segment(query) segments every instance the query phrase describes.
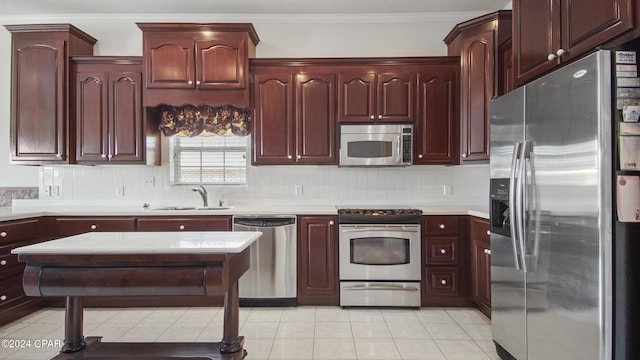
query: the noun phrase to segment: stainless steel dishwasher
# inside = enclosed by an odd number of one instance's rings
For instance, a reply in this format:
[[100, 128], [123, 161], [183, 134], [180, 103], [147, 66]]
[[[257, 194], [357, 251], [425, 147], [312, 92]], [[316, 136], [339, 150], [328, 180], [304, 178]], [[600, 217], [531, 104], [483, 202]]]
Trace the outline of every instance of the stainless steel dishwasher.
[[254, 215], [234, 216], [234, 231], [260, 231], [264, 234], [252, 245], [250, 251], [251, 257], [249, 270], [239, 279], [239, 286], [240, 306], [246, 307], [251, 306], [297, 306], [297, 278], [296, 273], [297, 269], [296, 258], [297, 240], [296, 217], [291, 215], [270, 216]]

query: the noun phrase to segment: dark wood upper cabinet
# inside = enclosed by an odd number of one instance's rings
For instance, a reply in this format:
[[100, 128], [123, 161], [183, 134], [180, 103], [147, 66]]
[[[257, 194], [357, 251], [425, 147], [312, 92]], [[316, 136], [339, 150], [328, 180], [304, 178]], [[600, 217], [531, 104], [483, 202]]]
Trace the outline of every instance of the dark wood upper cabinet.
[[[321, 66], [298, 67], [285, 64], [265, 66], [258, 65], [263, 61], [257, 61], [253, 63], [254, 122], [252, 135], [253, 147], [253, 156], [252, 163], [258, 165], [307, 164], [337, 164], [335, 107], [336, 77], [329, 69]], [[270, 63], [271, 59], [263, 62]]]
[[[143, 54], [145, 86], [144, 101], [146, 106], [156, 106], [163, 103], [173, 105], [196, 104], [249, 106], [249, 70], [248, 59], [255, 57], [255, 49], [259, 39], [252, 24], [233, 23], [219, 24], [155, 23], [137, 23], [138, 27], [143, 31]], [[213, 90], [211, 92], [200, 90]]]
[[461, 59], [461, 111], [460, 115], [461, 151], [461, 162], [489, 161], [489, 126], [490, 104], [491, 98], [499, 94], [498, 74], [502, 71], [498, 68], [500, 56], [498, 52], [499, 47], [511, 38], [511, 11], [499, 11], [482, 16], [457, 25], [444, 40], [448, 47], [448, 51], [451, 56], [459, 55]]
[[460, 67], [458, 57], [448, 57], [447, 64], [422, 67], [418, 73], [418, 107], [414, 130], [414, 164], [418, 165], [425, 164], [457, 164], [459, 160], [459, 130], [458, 126], [459, 112], [459, 99], [460, 95], [459, 84]]
[[568, 0], [515, 0], [513, 4], [514, 26], [514, 56], [516, 76], [516, 84], [519, 86], [556, 68], [562, 64], [580, 57], [619, 36], [637, 27], [638, 4], [631, 0], [586, 0], [579, 2]]
[[357, 66], [338, 73], [338, 122], [343, 123], [399, 122], [412, 123], [415, 119], [416, 72], [412, 71], [406, 72], [398, 72], [384, 68], [379, 68], [372, 71], [365, 71]]
[[92, 55], [96, 39], [69, 24], [57, 25], [11, 25], [5, 26], [12, 34], [11, 156], [11, 162], [18, 164], [68, 163], [74, 161], [75, 146], [69, 143], [69, 128], [67, 122], [69, 111], [68, 103], [70, 56], [79, 55]]
[[136, 164], [145, 163], [146, 139], [146, 130], [158, 131], [154, 129], [148, 129], [143, 120], [142, 93], [142, 68], [141, 57], [74, 57], [72, 67], [72, 112], [71, 121], [75, 125], [76, 159], [77, 163], [90, 164], [115, 163], [129, 163]]

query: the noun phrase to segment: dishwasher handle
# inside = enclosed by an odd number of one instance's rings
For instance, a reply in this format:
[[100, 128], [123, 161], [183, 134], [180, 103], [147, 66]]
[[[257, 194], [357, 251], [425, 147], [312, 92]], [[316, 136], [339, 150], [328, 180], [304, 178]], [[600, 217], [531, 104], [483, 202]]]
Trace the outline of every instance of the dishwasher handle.
[[233, 220], [234, 224], [247, 226], [254, 227], [277, 227], [291, 225], [295, 225], [296, 221], [295, 217], [238, 217]]

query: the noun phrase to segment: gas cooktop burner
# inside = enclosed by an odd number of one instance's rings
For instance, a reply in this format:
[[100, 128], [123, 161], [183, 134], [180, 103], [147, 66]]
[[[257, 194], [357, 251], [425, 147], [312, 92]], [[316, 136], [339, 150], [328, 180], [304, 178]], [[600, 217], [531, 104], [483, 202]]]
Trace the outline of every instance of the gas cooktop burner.
[[420, 223], [422, 213], [421, 209], [401, 208], [338, 208], [339, 222], [343, 224], [370, 223], [385, 223], [389, 224], [394, 223]]

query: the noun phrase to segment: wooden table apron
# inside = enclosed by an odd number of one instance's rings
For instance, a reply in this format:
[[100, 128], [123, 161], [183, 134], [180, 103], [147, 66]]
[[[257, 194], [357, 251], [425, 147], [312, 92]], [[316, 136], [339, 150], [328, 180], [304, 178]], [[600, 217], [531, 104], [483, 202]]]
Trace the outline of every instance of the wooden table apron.
[[[250, 262], [249, 247], [239, 253], [215, 254], [115, 254], [94, 255], [74, 254], [67, 255], [53, 254], [48, 255], [22, 254], [18, 256], [19, 261], [26, 263], [23, 278], [23, 285], [26, 296], [39, 296], [66, 297], [65, 338], [61, 356], [65, 353], [79, 353], [86, 345], [83, 335], [83, 297], [114, 296], [225, 296], [224, 305], [224, 331], [221, 343], [214, 344], [219, 347], [219, 355], [213, 354], [215, 359], [243, 359], [243, 338], [238, 335], [239, 317], [238, 280], [242, 274], [248, 270]], [[166, 358], [165, 354], [161, 354], [156, 357]]]

